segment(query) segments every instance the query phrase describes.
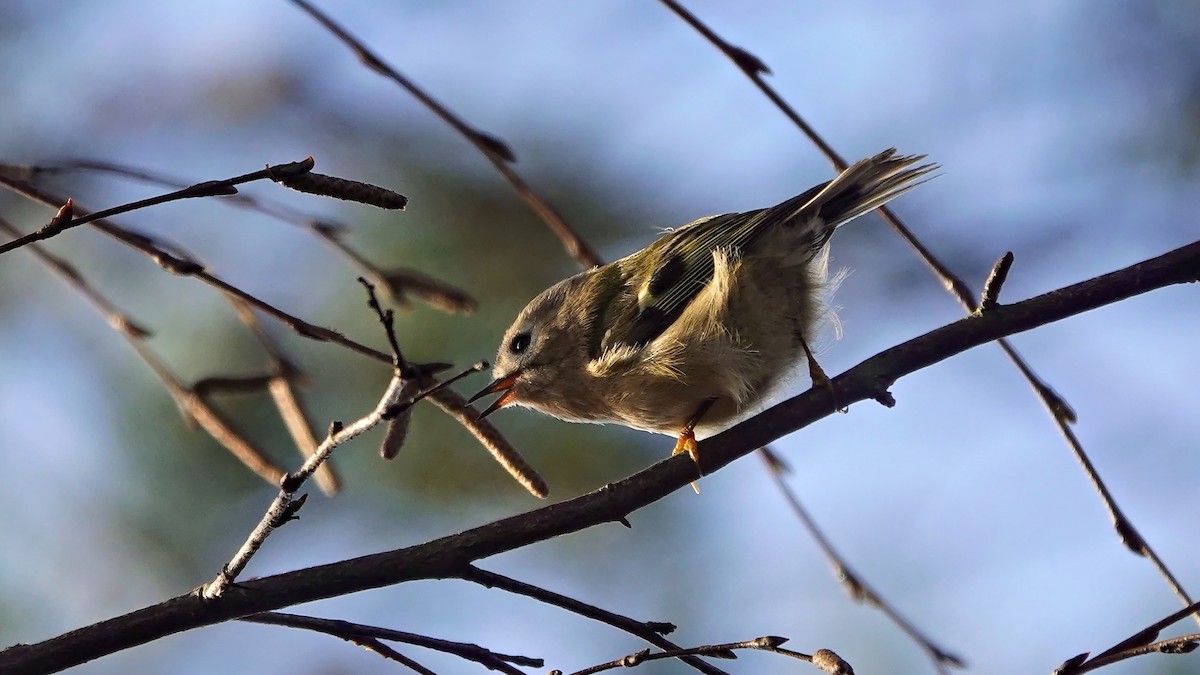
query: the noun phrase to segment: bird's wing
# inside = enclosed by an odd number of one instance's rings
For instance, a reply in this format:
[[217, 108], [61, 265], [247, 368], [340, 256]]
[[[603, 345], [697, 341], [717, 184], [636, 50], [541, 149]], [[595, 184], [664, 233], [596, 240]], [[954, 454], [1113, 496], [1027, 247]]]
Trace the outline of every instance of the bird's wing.
[[[720, 249], [731, 263], [739, 260], [749, 245], [764, 232], [795, 216], [825, 185], [821, 185], [772, 208], [740, 213], [723, 214], [696, 221], [667, 234], [641, 252], [617, 263], [630, 269], [626, 282], [627, 301], [613, 303], [604, 322], [607, 328], [599, 345], [599, 353], [622, 346], [640, 349], [663, 333], [712, 279], [714, 274], [714, 252]], [[650, 257], [651, 265], [637, 258], [642, 255]]]
[[749, 212], [726, 214], [698, 220], [660, 238], [646, 249], [613, 264], [621, 270], [622, 291], [606, 310], [593, 357], [616, 349], [631, 355], [664, 333], [714, 278], [714, 254], [719, 251], [727, 262], [736, 264], [762, 235], [777, 228], [790, 228], [790, 236], [779, 240], [790, 249], [816, 255], [826, 245], [835, 228], [916, 187], [938, 165], [932, 164], [909, 168], [924, 156], [897, 156], [893, 148], [850, 166], [833, 179], [772, 207]]

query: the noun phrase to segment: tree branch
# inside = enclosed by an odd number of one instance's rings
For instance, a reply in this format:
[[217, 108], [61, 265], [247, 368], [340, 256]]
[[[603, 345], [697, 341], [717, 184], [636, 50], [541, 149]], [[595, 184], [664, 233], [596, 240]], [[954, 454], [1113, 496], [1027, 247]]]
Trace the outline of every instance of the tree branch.
[[[689, 457], [675, 457], [656, 464], [602, 490], [411, 547], [252, 580], [228, 589], [218, 601], [204, 601], [196, 591], [32, 645], [17, 645], [0, 653], [0, 671], [11, 674], [55, 671], [186, 630], [306, 602], [414, 580], [462, 577], [470, 562], [607, 522], [616, 522], [694, 481], [696, 468]], [[873, 356], [833, 380], [840, 404], [888, 397], [887, 388], [900, 378], [983, 344], [1173, 284], [1200, 281], [1200, 240], [1144, 262], [1017, 303], [998, 306], [979, 316], [969, 316]], [[698, 444], [702, 473], [710, 473], [772, 441], [831, 414], [836, 407], [827, 388], [814, 388]]]

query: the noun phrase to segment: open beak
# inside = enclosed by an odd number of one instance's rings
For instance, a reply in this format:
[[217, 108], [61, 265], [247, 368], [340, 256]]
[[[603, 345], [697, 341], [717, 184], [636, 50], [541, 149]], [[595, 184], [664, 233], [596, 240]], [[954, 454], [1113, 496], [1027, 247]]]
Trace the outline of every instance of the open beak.
[[498, 398], [480, 414], [477, 419], [482, 419], [499, 409], [513, 403], [517, 398], [514, 388], [521, 373], [519, 370], [509, 375], [496, 379], [483, 389], [470, 398], [466, 403], [470, 404], [484, 396], [495, 393], [502, 392], [504, 393]]

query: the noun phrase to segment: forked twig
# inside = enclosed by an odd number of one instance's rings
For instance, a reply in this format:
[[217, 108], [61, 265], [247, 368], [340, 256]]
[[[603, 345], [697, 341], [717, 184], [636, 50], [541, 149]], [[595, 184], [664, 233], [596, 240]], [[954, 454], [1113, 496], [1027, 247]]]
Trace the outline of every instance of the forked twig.
[[[853, 675], [853, 669], [835, 653], [829, 650], [821, 650], [811, 655], [780, 648], [787, 638], [775, 636], [766, 636], [747, 641], [668, 650], [654, 653], [647, 649], [614, 660], [577, 671], [570, 675], [589, 675], [618, 668], [631, 668], [650, 661], [700, 655], [717, 658], [736, 659], [735, 650], [760, 650], [783, 655], [809, 662], [825, 672], [837, 675]], [[555, 670], [549, 675], [562, 675], [561, 671]]]
[[367, 640], [384, 640], [405, 643], [456, 656], [508, 675], [525, 675], [524, 671], [514, 668], [512, 664], [540, 668], [545, 664], [542, 659], [516, 655], [505, 655], [474, 644], [446, 640], [408, 632], [349, 622], [280, 612], [266, 612], [243, 617], [242, 621], [304, 629], [323, 633], [357, 643]]
[[[410, 296], [416, 296], [431, 305], [448, 312], [471, 313], [477, 308], [477, 302], [470, 294], [440, 279], [403, 267], [382, 269], [341, 239], [341, 233], [348, 228], [344, 224], [303, 212], [244, 193], [224, 197], [221, 203], [263, 214], [273, 219], [299, 227], [332, 248], [382, 290], [388, 299], [400, 305], [411, 304]], [[0, 165], [0, 171], [23, 180], [73, 171], [93, 171], [111, 174], [163, 187], [181, 189], [187, 186], [187, 182], [158, 172], [108, 161], [85, 159], [66, 159], [51, 165]]]
[[[640, 638], [661, 649], [671, 650], [681, 648], [663, 636], [674, 631], [675, 625], [663, 622], [644, 622], [606, 610], [565, 595], [509, 577], [468, 565], [459, 578], [490, 588], [496, 588], [560, 608], [586, 618], [601, 622]], [[694, 655], [681, 655], [680, 660], [697, 671], [709, 675], [729, 675]]]
[[242, 545], [214, 580], [196, 590], [204, 600], [215, 600], [221, 597], [227, 588], [240, 574], [271, 533], [294, 518], [306, 499], [305, 495], [295, 496], [297, 491], [325, 460], [334, 449], [372, 428], [383, 420], [387, 409], [394, 404], [401, 391], [403, 379], [394, 375], [374, 410], [347, 426], [334, 422], [324, 440], [297, 471], [284, 477], [280, 482], [280, 491]]
[[[268, 167], [262, 170], [227, 179], [199, 183], [165, 194], [124, 204], [95, 212], [62, 218], [63, 212], [49, 225], [13, 241], [0, 245], [0, 255], [33, 242], [50, 238], [68, 229], [128, 212], [184, 199], [237, 194], [236, 185], [266, 179], [286, 181], [291, 180], [309, 172], [314, 164], [311, 157], [304, 161]], [[70, 205], [72, 201], [68, 199], [61, 202]]]
[[[90, 225], [120, 242], [144, 254], [163, 269], [173, 274], [193, 277], [235, 299], [241, 300], [284, 324], [301, 336], [314, 340], [331, 342], [383, 363], [391, 363], [389, 355], [352, 340], [334, 330], [308, 322], [281, 309], [227, 282], [206, 270], [204, 265], [186, 256], [176, 255], [154, 237], [118, 225], [107, 219], [94, 219], [88, 221]], [[51, 206], [65, 203], [66, 199], [47, 192], [27, 182], [0, 173], [0, 185], [35, 201]], [[75, 210], [77, 217], [86, 217], [86, 213], [76, 205]]]
[[1186, 654], [1200, 648], [1200, 633], [1197, 633], [1156, 641], [1161, 630], [1200, 610], [1200, 602], [1196, 602], [1157, 621], [1094, 657], [1086, 652], [1067, 660], [1053, 671], [1053, 675], [1079, 675], [1130, 658], [1154, 653], [1169, 654]]

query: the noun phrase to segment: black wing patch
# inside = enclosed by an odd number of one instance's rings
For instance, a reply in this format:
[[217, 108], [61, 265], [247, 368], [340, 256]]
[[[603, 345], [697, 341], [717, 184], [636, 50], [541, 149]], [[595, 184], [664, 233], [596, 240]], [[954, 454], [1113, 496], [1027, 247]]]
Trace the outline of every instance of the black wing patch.
[[613, 330], [604, 341], [604, 349], [625, 345], [640, 348], [657, 338], [675, 321], [688, 305], [713, 277], [714, 271], [713, 251], [726, 248], [732, 257], [739, 257], [748, 237], [744, 227], [752, 218], [752, 213], [723, 214], [680, 228], [649, 248], [659, 248], [653, 270], [647, 280], [634, 288], [636, 302], [625, 308], [624, 330]]
[[677, 252], [668, 254], [653, 273], [647, 285], [648, 293], [653, 297], [658, 297], [662, 295], [680, 281], [687, 269], [687, 265], [683, 256]]

